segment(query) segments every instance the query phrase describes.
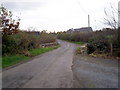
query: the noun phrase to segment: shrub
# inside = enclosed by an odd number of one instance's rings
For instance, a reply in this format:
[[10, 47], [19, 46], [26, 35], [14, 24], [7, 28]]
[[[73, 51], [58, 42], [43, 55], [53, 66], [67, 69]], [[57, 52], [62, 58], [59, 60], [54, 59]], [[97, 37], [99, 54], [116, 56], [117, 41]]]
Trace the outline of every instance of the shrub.
[[2, 49], [2, 55], [9, 54], [15, 54], [19, 53], [18, 54], [24, 51], [24, 52], [28, 52], [27, 51], [35, 48], [39, 48], [40, 44], [42, 43], [46, 43], [55, 42], [56, 40], [56, 38], [52, 35], [45, 33], [47, 34], [34, 35], [36, 34], [29, 34], [25, 32], [18, 32], [20, 33], [10, 35], [6, 35], [6, 34], [2, 36], [2, 42], [3, 40], [2, 47], [3, 51]]
[[[73, 32], [70, 33], [66, 32], [59, 32], [57, 36], [59, 40], [60, 39], [79, 42], [89, 43], [88, 46], [88, 53], [93, 53], [95, 51], [97, 53], [110, 53], [110, 52], [113, 48], [113, 54], [111, 55], [116, 55], [114, 56], [120, 55], [119, 52], [120, 54], [120, 49], [119, 45], [120, 47], [119, 37], [120, 35], [118, 33], [120, 32], [120, 28], [117, 30], [109, 29], [105, 29], [97, 31], [91, 32], [93, 33], [89, 33]], [[113, 46], [111, 50], [111, 44], [113, 45]]]
[[92, 34], [90, 33], [85, 33], [77, 32], [69, 33], [65, 32], [67, 33], [63, 32], [65, 33], [60, 33], [57, 35], [58, 39], [67, 40], [71, 41], [84, 42], [88, 42], [88, 41]]
[[81, 51], [80, 47], [78, 47], [75, 52], [77, 54], [81, 54]]
[[94, 52], [95, 50], [95, 46], [91, 44], [87, 44], [87, 53], [90, 54]]

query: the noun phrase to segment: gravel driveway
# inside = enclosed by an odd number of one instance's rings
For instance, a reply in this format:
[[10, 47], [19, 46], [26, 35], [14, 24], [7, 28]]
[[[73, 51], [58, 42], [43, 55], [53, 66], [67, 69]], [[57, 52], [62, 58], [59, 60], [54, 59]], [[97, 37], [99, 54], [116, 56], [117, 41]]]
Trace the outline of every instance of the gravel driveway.
[[73, 71], [74, 83], [73, 81], [74, 87], [79, 88], [118, 88], [118, 61], [116, 60], [104, 59], [100, 58], [96, 58], [85, 55], [75, 55], [74, 57], [72, 69]]

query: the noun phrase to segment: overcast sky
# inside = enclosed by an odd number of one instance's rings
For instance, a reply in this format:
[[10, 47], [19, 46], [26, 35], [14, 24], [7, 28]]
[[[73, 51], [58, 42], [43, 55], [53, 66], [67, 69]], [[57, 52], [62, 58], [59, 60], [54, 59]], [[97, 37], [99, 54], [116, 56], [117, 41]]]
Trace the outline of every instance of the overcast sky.
[[17, 16], [19, 16], [21, 20], [20, 23], [20, 28], [23, 29], [28, 29], [28, 27], [33, 27], [40, 31], [44, 30], [53, 31], [65, 31], [71, 28], [76, 28], [87, 27], [88, 25], [88, 13], [90, 16], [90, 25], [93, 29], [94, 30], [102, 29], [103, 27], [107, 27], [104, 23], [104, 19], [105, 15], [104, 12], [104, 8], [106, 8], [109, 12], [110, 8], [110, 4], [112, 4], [115, 8], [119, 7], [117, 6], [119, 0], [1, 0], [0, 3], [2, 3], [7, 9], [12, 11], [14, 15], [14, 17]]

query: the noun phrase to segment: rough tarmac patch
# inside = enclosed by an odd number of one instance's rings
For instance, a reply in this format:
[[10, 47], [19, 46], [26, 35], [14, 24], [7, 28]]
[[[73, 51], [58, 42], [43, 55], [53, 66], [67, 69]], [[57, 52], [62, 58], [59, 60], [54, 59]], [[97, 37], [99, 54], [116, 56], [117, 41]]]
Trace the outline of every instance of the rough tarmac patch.
[[87, 56], [83, 55], [75, 55], [74, 57], [72, 69], [73, 71], [73, 80], [74, 78], [73, 86], [76, 88], [118, 88], [118, 61], [116, 60], [105, 59], [99, 58], [95, 58], [85, 55]]

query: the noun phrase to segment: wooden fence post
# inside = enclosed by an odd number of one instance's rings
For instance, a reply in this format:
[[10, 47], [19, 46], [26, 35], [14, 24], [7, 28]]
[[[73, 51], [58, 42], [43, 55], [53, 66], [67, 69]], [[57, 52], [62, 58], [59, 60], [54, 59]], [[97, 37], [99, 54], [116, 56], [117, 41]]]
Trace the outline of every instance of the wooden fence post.
[[110, 43], [111, 53], [111, 57], [113, 53], [113, 45], [114, 44]]

